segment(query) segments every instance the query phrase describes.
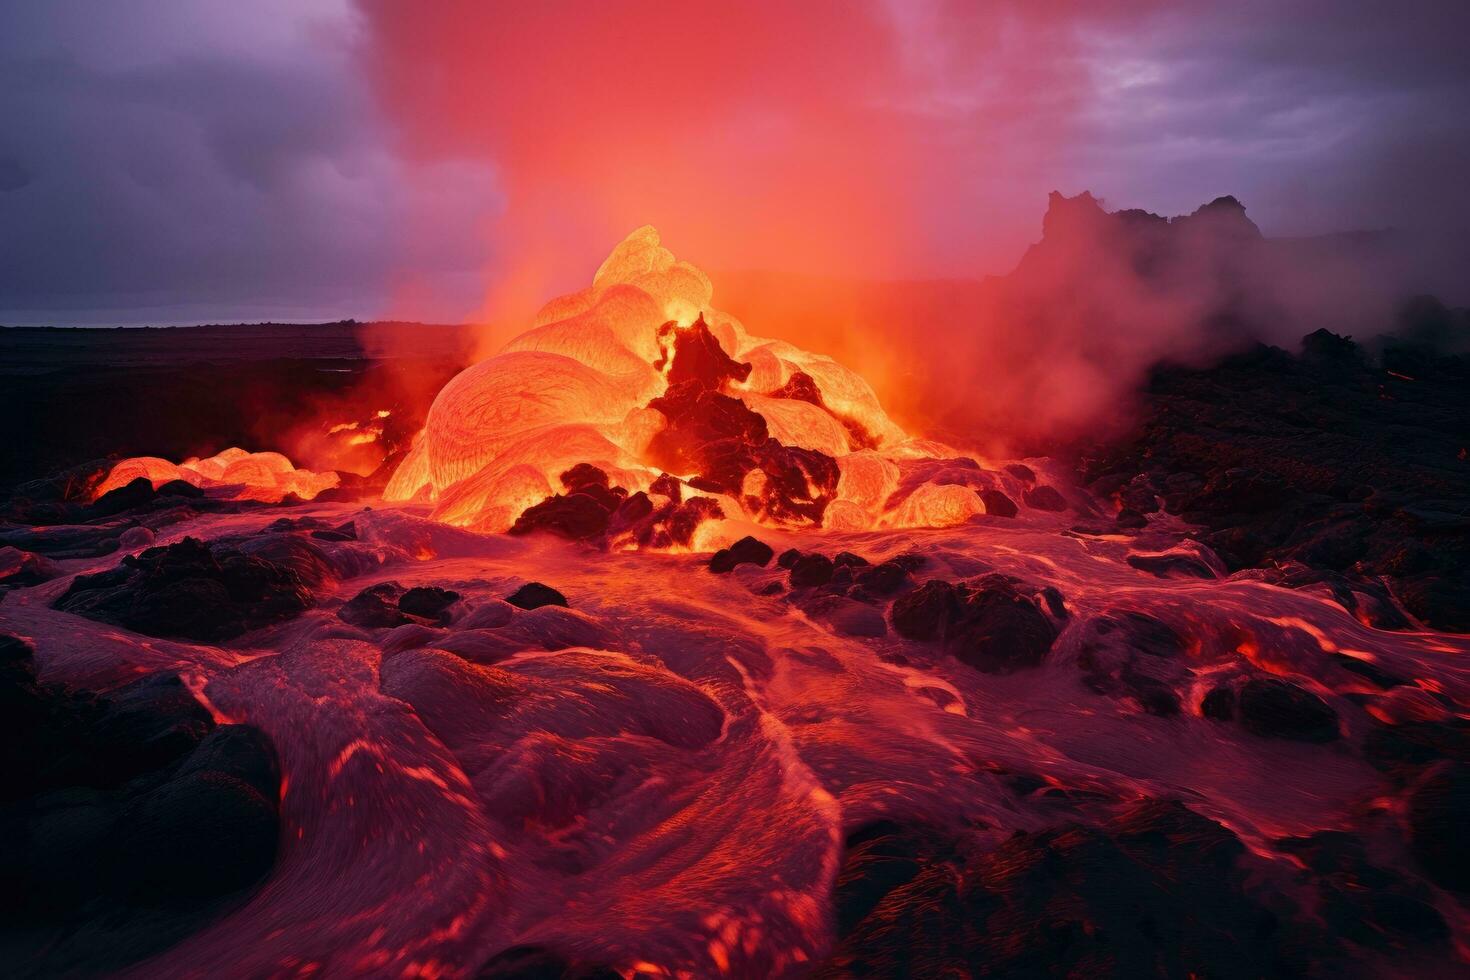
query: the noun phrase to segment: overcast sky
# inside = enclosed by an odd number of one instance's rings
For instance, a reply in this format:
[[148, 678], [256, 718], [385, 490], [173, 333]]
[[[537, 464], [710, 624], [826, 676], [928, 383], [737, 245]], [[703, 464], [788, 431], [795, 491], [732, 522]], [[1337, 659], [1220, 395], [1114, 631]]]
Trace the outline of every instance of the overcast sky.
[[1267, 234], [1292, 235], [1369, 227], [1465, 230], [1470, 213], [1470, 57], [1470, 2], [1003, 3], [916, 2], [455, 4], [330, 0], [122, 0], [112, 3], [19, 1], [0, 5], [0, 323], [125, 323], [394, 316], [445, 321], [493, 315], [505, 291], [560, 291], [583, 282], [618, 236], [653, 220], [676, 251], [702, 265], [889, 277], [973, 276], [1006, 270], [1038, 232], [1048, 190], [1091, 190], [1112, 205], [1175, 214], [1233, 192]]

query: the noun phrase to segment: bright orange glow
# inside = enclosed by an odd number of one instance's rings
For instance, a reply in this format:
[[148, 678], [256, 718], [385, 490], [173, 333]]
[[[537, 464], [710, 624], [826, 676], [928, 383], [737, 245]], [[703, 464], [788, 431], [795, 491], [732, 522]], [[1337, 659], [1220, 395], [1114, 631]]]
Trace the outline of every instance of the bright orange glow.
[[312, 499], [324, 490], [338, 485], [340, 477], [334, 472], [317, 472], [297, 468], [282, 454], [271, 452], [248, 452], [236, 446], [210, 457], [188, 459], [178, 464], [156, 457], [138, 457], [123, 460], [116, 464], [95, 490], [93, 500], [142, 476], [150, 480], [156, 489], [166, 483], [180, 480], [202, 489], [215, 490], [238, 499], [278, 502], [292, 494], [303, 499]]
[[[872, 388], [860, 376], [827, 357], [750, 334], [742, 323], [712, 306], [713, 286], [703, 271], [671, 254], [652, 227], [644, 226], [626, 237], [599, 267], [589, 288], [547, 302], [526, 332], [511, 340], [501, 352], [468, 368], [443, 388], [431, 407], [425, 427], [385, 490], [385, 500], [404, 501], [426, 496], [436, 502], [435, 519], [484, 531], [506, 531], [525, 508], [557, 491], [559, 475], [581, 462], [594, 465], [630, 491], [647, 490], [665, 467], [649, 457], [651, 443], [665, 427], [665, 416], [647, 406], [670, 389], [667, 323], [682, 330], [702, 321], [726, 357], [749, 366], [748, 374], [730, 382], [729, 391], [764, 421], [768, 435], [783, 445], [837, 459], [841, 478], [832, 525], [856, 530], [877, 525], [897, 484], [897, 467], [890, 459], [926, 456], [886, 414]], [[952, 525], [984, 511], [972, 488], [935, 488], [911, 498], [897, 520], [906, 524]], [[725, 515], [742, 514], [742, 502], [716, 493]], [[762, 473], [750, 472], [742, 496], [758, 492]]]

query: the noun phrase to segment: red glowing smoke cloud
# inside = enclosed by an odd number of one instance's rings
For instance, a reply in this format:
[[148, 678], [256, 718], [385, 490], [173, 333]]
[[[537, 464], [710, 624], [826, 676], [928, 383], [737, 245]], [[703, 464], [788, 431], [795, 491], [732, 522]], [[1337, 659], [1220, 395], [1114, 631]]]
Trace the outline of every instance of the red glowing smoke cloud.
[[[609, 248], [635, 227], [653, 223], [671, 248], [712, 273], [716, 305], [744, 319], [753, 330], [835, 356], [867, 378], [901, 423], [1001, 450], [1028, 447], [1126, 419], [1130, 393], [1157, 359], [1213, 356], [1242, 338], [1201, 331], [1222, 288], [1207, 268], [1196, 283], [1180, 276], [1161, 296], [1099, 235], [1069, 245], [1070, 265], [1030, 276], [1024, 289], [986, 292], [977, 277], [1011, 269], [1039, 232], [1047, 191], [1107, 190], [1119, 165], [1095, 140], [1113, 89], [1133, 84], [1129, 42], [1192, 15], [1152, 3], [846, 3], [405, 4], [360, 0], [364, 29], [360, 58], [409, 158], [428, 167], [459, 159], [487, 160], [496, 170], [502, 210], [485, 231], [492, 244], [477, 357], [487, 356], [524, 328], [541, 302], [581, 285]], [[1272, 299], [1326, 290], [1327, 303], [1302, 318], [1272, 318], [1273, 341], [1289, 343], [1316, 326], [1354, 327], [1339, 315], [1380, 308], [1337, 295], [1341, 274], [1299, 276], [1274, 269], [1259, 282]], [[1210, 185], [1180, 211], [1239, 188]], [[1110, 209], [1150, 202], [1112, 199]]]
[[497, 228], [490, 312], [523, 311], [582, 280], [608, 247], [633, 228], [649, 222], [706, 268], [762, 268], [868, 276], [964, 274], [1008, 266], [1035, 228], [1041, 196], [984, 215], [975, 202], [1038, 161], [1019, 159], [1006, 134], [1026, 128], [1026, 147], [1061, 146], [1065, 121], [1087, 88], [1086, 72], [1067, 56], [1086, 19], [1070, 4], [897, 6], [843, 3], [397, 4], [363, 0], [367, 29], [363, 60], [409, 151], [426, 161], [463, 156], [489, 158], [498, 169], [506, 206]]

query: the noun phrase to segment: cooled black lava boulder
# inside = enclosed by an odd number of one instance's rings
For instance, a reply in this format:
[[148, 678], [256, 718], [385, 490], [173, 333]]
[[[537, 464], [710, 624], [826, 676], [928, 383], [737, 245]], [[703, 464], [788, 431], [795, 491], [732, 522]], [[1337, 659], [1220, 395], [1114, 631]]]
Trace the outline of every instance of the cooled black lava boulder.
[[1410, 795], [1408, 812], [1413, 853], [1428, 876], [1443, 887], [1462, 893], [1470, 891], [1470, 849], [1465, 846], [1464, 829], [1470, 826], [1470, 766], [1462, 762], [1447, 764], [1431, 775]]
[[[304, 579], [287, 565], [225, 545], [210, 547], [192, 537], [175, 544], [148, 549], [124, 558], [116, 568], [101, 573], [79, 576], [54, 605], [58, 609], [153, 636], [215, 642], [299, 615], [315, 601]], [[291, 538], [305, 548], [305, 542]]]
[[446, 610], [460, 598], [460, 593], [434, 586], [422, 586], [408, 589], [398, 600], [398, 608], [404, 613], [443, 625], [447, 620]]
[[406, 591], [398, 582], [381, 582], [363, 589], [338, 610], [338, 616], [344, 621], [353, 625], [369, 629], [390, 628], [406, 624], [412, 620], [398, 607], [399, 600]]
[[118, 820], [110, 868], [114, 889], [146, 903], [187, 904], [207, 897], [238, 890], [256, 881], [273, 864], [278, 836], [277, 805], [244, 779], [219, 770], [199, 769], [180, 774], [124, 808]]
[[990, 575], [960, 586], [934, 579], [894, 600], [889, 614], [896, 633], [914, 641], [941, 641], [946, 651], [962, 662], [985, 672], [1003, 672], [1039, 664], [1056, 639], [1057, 629], [1031, 599], [1017, 591], [1013, 584], [997, 575]]
[[526, 509], [519, 517], [507, 533], [514, 535], [523, 535], [538, 531], [546, 531], [571, 540], [586, 540], [602, 534], [607, 530], [613, 508], [587, 492], [578, 491], [567, 495], [555, 495]]
[[859, 570], [854, 576], [854, 582], [868, 593], [875, 595], [889, 595], [904, 587], [910, 581], [908, 570], [897, 561], [887, 561]]
[[531, 582], [524, 585], [511, 595], [506, 597], [506, 601], [513, 605], [526, 610], [530, 610], [549, 605], [568, 607], [569, 605], [565, 597], [557, 590], [538, 582]]
[[745, 536], [728, 548], [717, 551], [709, 560], [709, 568], [711, 572], [722, 574], [730, 571], [738, 565], [748, 563], [764, 567], [773, 559], [774, 551], [768, 545], [751, 536]]
[[962, 838], [949, 845], [920, 829], [883, 828], [850, 842], [837, 881], [838, 932], [830, 960], [815, 967], [815, 977], [1239, 977], [1300, 975], [1299, 964], [1290, 961], [1298, 936], [1284, 937], [1272, 913], [1256, 901], [1237, 862], [1246, 849], [1230, 831], [1172, 801], [1145, 800], [1099, 826], [1069, 824], [1033, 833], [1016, 833], [997, 847], [967, 848]]
[[1067, 507], [1066, 501], [1058, 491], [1049, 486], [1041, 485], [1024, 491], [1023, 499], [1027, 506], [1039, 510], [1054, 512], [1064, 511]]
[[171, 496], [189, 499], [196, 499], [204, 497], [205, 493], [201, 488], [181, 479], [167, 481], [159, 486], [156, 491], [158, 497]]
[[962, 599], [960, 617], [949, 629], [945, 642], [946, 649], [960, 661], [982, 671], [992, 673], [1004, 672], [1040, 664], [1057, 637], [1056, 628], [1031, 600], [1004, 583], [992, 582], [978, 589], [967, 589]]
[[1236, 710], [1236, 696], [1234, 691], [1229, 685], [1220, 685], [1208, 691], [1200, 703], [1200, 709], [1202, 716], [1218, 721], [1230, 721], [1234, 719]]
[[932, 580], [896, 598], [889, 613], [895, 632], [908, 639], [920, 641], [933, 641], [941, 639], [958, 614], [959, 602], [955, 587], [950, 583], [939, 580]]
[[1328, 742], [1339, 737], [1338, 720], [1335, 710], [1321, 698], [1291, 683], [1273, 678], [1258, 678], [1245, 682], [1238, 693], [1238, 709], [1241, 723], [1249, 731], [1261, 736], [1308, 742]]
[[1139, 529], [1147, 526], [1147, 520], [1143, 514], [1131, 508], [1123, 507], [1116, 516], [1116, 522], [1120, 528], [1132, 530]]
[[483, 965], [477, 975], [477, 980], [620, 980], [622, 974], [611, 968], [582, 963], [568, 956], [545, 947], [528, 945], [510, 948], [498, 954]]
[[150, 504], [156, 495], [150, 480], [145, 477], [138, 477], [123, 486], [115, 488], [102, 495], [91, 506], [92, 512], [98, 516], [109, 516]]
[[834, 567], [832, 561], [824, 555], [814, 553], [801, 556], [791, 567], [789, 577], [790, 586], [794, 588], [814, 587], [824, 585], [833, 579]]
[[1017, 506], [1011, 498], [1001, 491], [992, 489], [980, 490], [979, 495], [984, 506], [986, 514], [1004, 518], [1013, 518], [1017, 516], [1018, 510]]

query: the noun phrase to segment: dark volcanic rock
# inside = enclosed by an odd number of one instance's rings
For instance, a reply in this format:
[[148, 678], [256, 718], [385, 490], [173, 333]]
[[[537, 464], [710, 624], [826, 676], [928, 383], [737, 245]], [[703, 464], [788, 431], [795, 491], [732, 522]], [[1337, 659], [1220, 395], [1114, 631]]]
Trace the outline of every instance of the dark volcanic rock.
[[1408, 880], [1402, 874], [1370, 863], [1362, 839], [1342, 831], [1323, 831], [1304, 838], [1291, 838], [1277, 841], [1275, 846], [1300, 860], [1308, 869], [1302, 876], [1317, 888], [1319, 913], [1334, 935], [1342, 936], [1363, 947], [1390, 950], [1415, 949], [1443, 945], [1449, 937], [1449, 927], [1428, 899], [1427, 889]]
[[314, 597], [298, 573], [285, 565], [223, 545], [212, 548], [192, 537], [175, 544], [151, 549], [124, 558], [118, 567], [98, 574], [78, 576], [66, 593], [55, 602], [56, 608], [153, 636], [217, 642], [298, 615], [313, 604]]
[[1236, 864], [1245, 849], [1229, 831], [1174, 802], [1146, 800], [1098, 828], [1068, 825], [1034, 834], [1019, 833], [992, 851], [971, 858], [932, 831], [879, 826], [853, 836], [837, 884], [838, 941], [830, 960], [815, 972], [820, 977], [1115, 976], [1140, 977], [1209, 976], [1281, 976], [1297, 972], [1272, 916], [1247, 893], [1246, 876]]
[[869, 605], [841, 595], [818, 595], [802, 604], [802, 608], [811, 618], [827, 623], [838, 635], [868, 637], [881, 637], [887, 634], [887, 625], [880, 611]]
[[[1158, 488], [1167, 510], [1203, 527], [1199, 535], [1232, 570], [1299, 562], [1370, 583], [1378, 576], [1390, 576], [1393, 596], [1414, 616], [1438, 629], [1470, 631], [1470, 480], [1460, 452], [1470, 425], [1470, 361], [1408, 344], [1385, 347], [1382, 367], [1374, 366], [1350, 340], [1320, 332], [1305, 339], [1300, 358], [1264, 345], [1203, 370], [1174, 367], [1156, 370], [1150, 381], [1143, 420], [1135, 436], [1084, 461], [1083, 482], [1122, 486], [1142, 477]], [[1372, 587], [1354, 590], [1373, 599], [1362, 612], [1383, 628], [1407, 628], [1390, 601], [1371, 597]]]
[[1027, 506], [1039, 510], [1054, 512], [1059, 512], [1067, 509], [1067, 503], [1060, 493], [1052, 487], [1042, 485], [1027, 489], [1023, 493], [1023, 500]]
[[151, 675], [101, 697], [37, 683], [28, 647], [11, 637], [0, 636], [0, 747], [7, 774], [0, 797], [0, 876], [11, 886], [0, 895], [0, 914], [5, 915], [7, 972], [22, 975], [93, 975], [111, 972], [167, 947], [207, 921], [228, 900], [261, 879], [274, 863], [278, 835], [279, 772], [272, 746], [258, 730], [244, 726], [218, 726], [176, 674]]
[[[704, 388], [714, 389], [720, 387], [727, 381], [743, 381], [749, 377], [752, 367], [749, 363], [738, 362], [729, 357], [709, 329], [701, 315], [688, 327], [680, 327], [674, 322], [667, 323], [658, 331], [661, 346], [672, 340], [672, 351], [665, 355], [672, 358], [667, 375], [670, 386], [691, 381]], [[654, 365], [661, 368], [664, 362], [660, 361]]]
[[1124, 507], [1118, 513], [1116, 519], [1118, 526], [1125, 529], [1139, 529], [1147, 526], [1147, 520], [1143, 514], [1130, 508]]
[[604, 489], [610, 489], [610, 480], [607, 473], [594, 465], [583, 462], [575, 465], [568, 470], [560, 474], [559, 478], [564, 487], [571, 493], [587, 487], [594, 487]]
[[962, 598], [960, 617], [947, 629], [945, 649], [962, 662], [990, 674], [1039, 665], [1057, 637], [1057, 630], [1034, 603], [1003, 581], [991, 580], [978, 588], [966, 590]]
[[910, 582], [909, 572], [904, 565], [896, 561], [886, 561], [879, 564], [862, 569], [854, 575], [854, 582], [871, 595], [886, 596], [898, 591]]
[[338, 610], [339, 618], [353, 625], [370, 629], [395, 627], [410, 622], [410, 618], [399, 608], [398, 601], [406, 590], [396, 582], [382, 582], [362, 590]]
[[727, 573], [739, 564], [749, 563], [764, 567], [770, 562], [774, 555], [773, 548], [751, 536], [745, 536], [726, 549], [722, 549], [714, 554], [709, 561], [709, 570], [716, 573]]
[[1288, 682], [1273, 678], [1258, 678], [1246, 682], [1239, 691], [1238, 704], [1241, 723], [1248, 730], [1258, 735], [1307, 742], [1327, 742], [1339, 737], [1337, 715], [1329, 704], [1314, 694]]
[[93, 514], [100, 517], [114, 515], [153, 503], [156, 495], [151, 481], [144, 477], [138, 477], [122, 487], [117, 487], [98, 498], [91, 506]]
[[932, 580], [896, 598], [890, 610], [890, 616], [895, 632], [908, 639], [920, 641], [937, 641], [945, 635], [951, 623], [958, 617], [960, 601], [955, 587], [950, 583], [938, 580]]
[[507, 602], [522, 609], [530, 610], [549, 605], [568, 607], [567, 599], [557, 590], [538, 582], [531, 582], [524, 585], [511, 595], [506, 597]]
[[1004, 518], [1013, 518], [1017, 516], [1019, 510], [1013, 500], [1001, 491], [992, 489], [979, 490], [979, 494], [987, 514]]
[[792, 565], [789, 574], [789, 581], [792, 588], [816, 587], [827, 584], [833, 578], [834, 566], [831, 560], [824, 555], [813, 553], [800, 556]]
[[895, 631], [907, 639], [942, 642], [946, 651], [966, 664], [986, 672], [1003, 672], [1039, 664], [1057, 637], [1057, 630], [1031, 599], [1018, 593], [1012, 584], [999, 576], [988, 576], [970, 584], [956, 586], [936, 579], [896, 598], [889, 612]]
[[1208, 691], [1200, 703], [1200, 711], [1203, 716], [1217, 721], [1230, 721], [1234, 719], [1236, 711], [1236, 697], [1234, 689], [1227, 685], [1220, 685]]
[[1171, 717], [1180, 711], [1181, 701], [1178, 691], [1190, 678], [1191, 672], [1182, 662], [1185, 650], [1185, 641], [1172, 627], [1155, 617], [1133, 611], [1116, 611], [1098, 617], [1084, 625], [1078, 645], [1078, 666], [1083, 672], [1084, 683], [1094, 691], [1114, 697], [1131, 696], [1147, 713]]
[[1160, 577], [1213, 579], [1218, 577], [1217, 571], [1204, 556], [1182, 549], [1173, 549], [1157, 553], [1136, 553], [1128, 555], [1125, 560], [1130, 566]]
[[170, 496], [188, 499], [198, 499], [205, 496], [204, 490], [182, 479], [166, 481], [156, 489], [156, 496]]
[[611, 968], [586, 964], [542, 946], [517, 946], [499, 953], [483, 965], [477, 975], [477, 980], [621, 980], [623, 974]]
[[1443, 722], [1425, 721], [1372, 727], [1364, 739], [1363, 753], [1366, 760], [1401, 783], [1411, 783], [1419, 777], [1425, 768], [1444, 759], [1459, 763], [1470, 763], [1470, 723], [1458, 718], [1451, 718]]
[[1470, 765], [1461, 762], [1446, 764], [1432, 774], [1414, 791], [1409, 800], [1408, 816], [1411, 832], [1411, 845], [1414, 855], [1429, 878], [1443, 887], [1462, 893], [1470, 892], [1470, 849], [1465, 848], [1464, 829], [1470, 825]]
[[398, 608], [405, 613], [443, 625], [447, 622], [446, 609], [461, 598], [459, 593], [434, 586], [409, 588], [398, 600]]
[[523, 535], [538, 531], [546, 531], [571, 540], [587, 540], [601, 535], [607, 531], [612, 511], [604, 502], [587, 493], [578, 492], [566, 495], [555, 495], [526, 509], [507, 532], [513, 535]]
[[187, 904], [205, 897], [239, 890], [258, 880], [274, 861], [278, 831], [275, 800], [266, 798], [255, 786], [233, 775], [208, 768], [183, 773], [126, 806], [118, 818], [114, 857], [107, 869], [117, 889], [134, 900], [170, 904]]

